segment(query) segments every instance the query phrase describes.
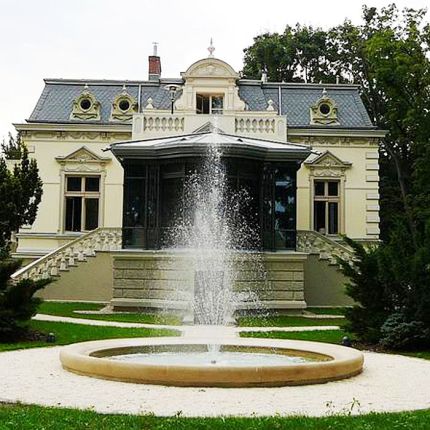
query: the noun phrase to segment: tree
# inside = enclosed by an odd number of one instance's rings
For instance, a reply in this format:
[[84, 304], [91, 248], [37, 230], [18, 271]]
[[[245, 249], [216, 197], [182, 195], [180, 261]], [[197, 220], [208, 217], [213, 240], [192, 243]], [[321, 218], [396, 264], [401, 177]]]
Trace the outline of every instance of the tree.
[[19, 134], [16, 139], [9, 135], [9, 145], [3, 143], [2, 149], [6, 157], [20, 160], [15, 165], [12, 172], [8, 168], [4, 158], [0, 157], [0, 291], [0, 341], [15, 340], [22, 337], [27, 331], [28, 322], [35, 313], [41, 300], [34, 297], [35, 293], [49, 283], [51, 279], [43, 279], [35, 281], [30, 279], [24, 279], [17, 282], [11, 281], [10, 277], [21, 265], [21, 261], [10, 259], [9, 254], [9, 246], [12, 233], [16, 231], [24, 224], [32, 224], [36, 218], [37, 208], [42, 196], [42, 182], [38, 174], [38, 168], [35, 160], [29, 160], [27, 148], [22, 144]]
[[310, 26], [302, 26], [298, 24], [294, 27], [286, 26], [283, 34], [275, 33], [265, 33], [254, 38], [254, 44], [243, 51], [245, 52], [243, 75], [249, 78], [259, 79], [263, 70], [267, 70], [268, 80], [280, 82], [284, 81], [289, 82], [293, 81], [302, 82], [317, 82], [321, 80], [333, 83], [336, 79], [336, 74], [329, 57], [332, 51], [328, 48], [327, 33], [319, 28], [315, 29]]
[[4, 159], [0, 157], [0, 200], [2, 203], [0, 206], [0, 253], [8, 253], [9, 246], [12, 233], [17, 231], [23, 224], [32, 224], [36, 218], [37, 212], [37, 208], [41, 200], [42, 194], [42, 182], [38, 174], [37, 164], [35, 160], [29, 160], [26, 146], [21, 146], [22, 156], [19, 162], [15, 165], [11, 173], [8, 168]]
[[6, 159], [10, 159], [17, 160], [21, 159], [23, 151], [24, 144], [23, 144], [20, 132], [19, 131], [15, 139], [11, 133], [8, 134], [8, 143], [3, 139], [1, 146], [1, 151]]
[[[349, 327], [362, 340], [381, 343], [392, 348], [425, 346], [430, 345], [430, 221], [430, 25], [424, 21], [426, 11], [406, 8], [401, 12], [393, 4], [385, 8], [363, 7], [363, 24], [354, 26], [349, 20], [325, 33], [320, 30], [307, 33], [298, 25], [294, 31], [287, 27], [292, 36], [290, 41], [277, 37], [275, 41], [268, 34], [263, 41], [257, 38], [253, 46], [245, 50], [245, 71], [256, 72], [255, 64], [269, 64], [273, 70], [282, 70], [282, 43], [287, 51], [293, 52], [289, 74], [292, 79], [305, 76], [326, 76], [326, 82], [334, 75], [340, 75], [343, 81], [359, 83], [364, 103], [375, 125], [388, 131], [380, 146], [381, 244], [377, 250], [364, 248], [352, 242], [348, 242], [355, 252], [355, 261], [342, 264], [343, 271], [351, 279], [346, 291], [358, 304], [348, 313]], [[276, 45], [275, 50], [266, 49], [264, 58], [259, 49], [266, 38]], [[316, 57], [318, 61], [311, 61], [310, 56]]]

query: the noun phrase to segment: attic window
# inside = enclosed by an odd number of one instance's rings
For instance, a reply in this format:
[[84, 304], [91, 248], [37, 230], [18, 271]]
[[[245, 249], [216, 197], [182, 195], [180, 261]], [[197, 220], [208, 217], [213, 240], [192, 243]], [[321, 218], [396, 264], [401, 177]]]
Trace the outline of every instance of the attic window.
[[121, 99], [119, 103], [119, 109], [124, 112], [128, 111], [130, 107], [130, 103], [128, 99]]
[[81, 109], [85, 111], [90, 109], [92, 105], [91, 99], [85, 98], [80, 101], [80, 105]]
[[210, 114], [219, 115], [223, 113], [223, 95], [218, 95], [196, 94], [196, 114]]
[[319, 105], [319, 110], [322, 115], [328, 115], [330, 113], [331, 109], [331, 108], [327, 103], [323, 103]]

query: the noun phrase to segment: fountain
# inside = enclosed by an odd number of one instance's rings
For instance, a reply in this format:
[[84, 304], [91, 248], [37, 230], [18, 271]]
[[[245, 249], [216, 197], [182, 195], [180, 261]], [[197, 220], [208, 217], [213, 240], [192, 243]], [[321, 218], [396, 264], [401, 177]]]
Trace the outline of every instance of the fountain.
[[293, 385], [320, 383], [352, 376], [362, 372], [363, 356], [359, 351], [337, 345], [297, 341], [224, 337], [222, 328], [230, 322], [239, 302], [245, 300], [256, 300], [252, 292], [237, 294], [234, 288], [235, 278], [240, 264], [250, 264], [257, 272], [261, 266], [256, 252], [249, 252], [254, 234], [240, 210], [242, 205], [247, 199], [246, 190], [230, 190], [222, 159], [222, 149], [218, 144], [220, 139], [217, 133], [211, 132], [208, 139], [207, 153], [200, 172], [191, 174], [185, 183], [184, 204], [180, 216], [168, 240], [174, 248], [188, 254], [188, 260], [195, 270], [193, 299], [190, 303], [194, 324], [201, 325], [198, 337], [158, 338], [107, 340], [70, 345], [63, 349], [60, 356], [63, 367], [70, 371], [90, 376], [133, 382], [185, 386], [210, 386], [233, 387]]

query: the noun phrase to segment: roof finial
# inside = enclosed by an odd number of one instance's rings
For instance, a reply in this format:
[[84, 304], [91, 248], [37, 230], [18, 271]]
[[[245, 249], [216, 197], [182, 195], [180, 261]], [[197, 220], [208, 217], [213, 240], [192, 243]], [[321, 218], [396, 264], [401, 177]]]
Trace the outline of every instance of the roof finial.
[[89, 90], [89, 87], [87, 83], [85, 83], [84, 88], [84, 90]]
[[153, 42], [153, 56], [158, 56], [157, 54], [158, 42]]
[[124, 82], [122, 89], [122, 93], [125, 94], [127, 93], [127, 91], [125, 83]]
[[213, 40], [211, 37], [210, 42], [210, 46], [207, 48], [209, 52], [209, 57], [214, 57], [213, 53], [215, 49], [215, 47], [213, 45]]
[[325, 87], [324, 87], [322, 91], [322, 95], [323, 97], [327, 96], [327, 91]]

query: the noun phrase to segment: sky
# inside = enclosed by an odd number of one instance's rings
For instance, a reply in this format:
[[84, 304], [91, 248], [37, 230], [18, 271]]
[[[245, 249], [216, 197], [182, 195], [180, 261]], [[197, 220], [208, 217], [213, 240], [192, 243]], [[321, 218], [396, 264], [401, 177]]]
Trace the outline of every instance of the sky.
[[[251, 45], [255, 36], [264, 32], [282, 32], [286, 25], [304, 24], [327, 28], [340, 24], [347, 18], [358, 24], [361, 16], [362, 0], [332, 0], [325, 2], [318, 0], [295, 1], [287, 0], [218, 0], [212, 1], [192, 0], [0, 0], [0, 141], [10, 131], [15, 132], [12, 123], [22, 123], [29, 117], [42, 91], [44, 78], [116, 79], [147, 80], [148, 55], [152, 54], [152, 42], [158, 42], [158, 53], [161, 58], [163, 77], [177, 77], [194, 62], [209, 55], [207, 50], [211, 36], [216, 49], [214, 55], [230, 64], [237, 72], [243, 68], [243, 49]], [[422, 8], [430, 6], [429, 0], [399, 0], [395, 3], [401, 8], [405, 7]], [[370, 6], [382, 7], [393, 1], [370, 0], [365, 3]]]

